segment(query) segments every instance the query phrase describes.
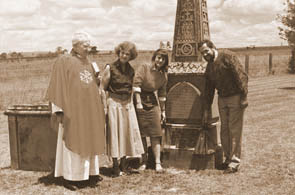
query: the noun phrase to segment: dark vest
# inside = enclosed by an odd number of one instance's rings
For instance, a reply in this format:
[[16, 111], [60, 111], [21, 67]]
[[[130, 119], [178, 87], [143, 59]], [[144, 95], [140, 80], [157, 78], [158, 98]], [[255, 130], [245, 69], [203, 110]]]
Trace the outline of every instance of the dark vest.
[[110, 82], [108, 87], [108, 91], [109, 91], [112, 93], [120, 95], [124, 94], [127, 95], [131, 95], [132, 90], [132, 86], [134, 75], [134, 70], [128, 62], [126, 65], [126, 69], [124, 73], [122, 70], [121, 65], [119, 60], [118, 60], [111, 64], [110, 65]]

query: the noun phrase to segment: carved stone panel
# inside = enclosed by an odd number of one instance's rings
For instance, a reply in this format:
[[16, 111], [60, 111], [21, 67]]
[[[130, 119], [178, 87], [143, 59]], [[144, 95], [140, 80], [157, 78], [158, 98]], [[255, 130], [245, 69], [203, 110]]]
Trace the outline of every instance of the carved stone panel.
[[174, 37], [172, 57], [172, 61], [177, 62], [183, 62], [200, 61], [201, 59], [200, 53], [197, 50], [197, 43], [204, 39], [210, 39], [210, 35], [208, 21], [207, 4], [206, 0], [178, 0], [176, 18], [175, 24]]
[[170, 89], [167, 95], [166, 110], [167, 118], [171, 119], [169, 120], [179, 121], [183, 120], [183, 122], [192, 123], [197, 121], [201, 118], [200, 114], [202, 113], [202, 108], [201, 91], [197, 87], [190, 83], [185, 81], [183, 82], [179, 82], [172, 87]]

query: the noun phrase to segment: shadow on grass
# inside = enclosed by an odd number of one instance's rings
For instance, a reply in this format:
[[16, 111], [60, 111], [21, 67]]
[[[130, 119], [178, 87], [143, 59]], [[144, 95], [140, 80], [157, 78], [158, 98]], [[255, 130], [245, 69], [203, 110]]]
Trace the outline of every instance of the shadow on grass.
[[90, 176], [89, 180], [77, 181], [69, 181], [62, 178], [64, 177], [54, 177], [54, 173], [50, 173], [50, 174], [39, 178], [37, 183], [35, 183], [36, 185], [39, 184], [43, 184], [46, 186], [52, 186], [50, 185], [58, 186], [62, 186], [72, 191], [75, 191], [79, 189], [88, 188], [88, 187], [93, 188], [97, 187], [99, 182], [103, 180], [104, 179], [100, 176]]
[[51, 173], [48, 175], [43, 176], [38, 179], [38, 183], [35, 184], [44, 184], [46, 186], [55, 185], [59, 186], [63, 186], [64, 185], [63, 182], [63, 178], [61, 177], [54, 177], [54, 175], [55, 174]]
[[278, 89], [289, 90], [295, 90], [295, 87], [282, 87]]
[[12, 169], [11, 168], [11, 166], [6, 166], [8, 167], [1, 167], [0, 170]]
[[[100, 170], [100, 174], [104, 176], [113, 178], [116, 177], [113, 172], [113, 168], [101, 167]], [[139, 171], [133, 168], [128, 166], [126, 169], [126, 171], [122, 174], [124, 175], [128, 175], [139, 174]]]
[[105, 167], [101, 167], [100, 170], [100, 174], [101, 174], [107, 177], [112, 177], [112, 168]]

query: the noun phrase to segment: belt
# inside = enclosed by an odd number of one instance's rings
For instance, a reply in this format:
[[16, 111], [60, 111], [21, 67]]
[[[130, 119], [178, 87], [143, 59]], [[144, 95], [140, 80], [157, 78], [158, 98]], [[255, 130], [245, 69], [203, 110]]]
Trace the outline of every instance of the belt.
[[122, 101], [129, 100], [131, 96], [131, 94], [118, 94], [110, 92], [109, 93], [110, 97], [117, 99], [124, 100]]
[[154, 92], [150, 92], [142, 91], [140, 95], [141, 95], [143, 105], [144, 104], [157, 105], [157, 100], [155, 95]]

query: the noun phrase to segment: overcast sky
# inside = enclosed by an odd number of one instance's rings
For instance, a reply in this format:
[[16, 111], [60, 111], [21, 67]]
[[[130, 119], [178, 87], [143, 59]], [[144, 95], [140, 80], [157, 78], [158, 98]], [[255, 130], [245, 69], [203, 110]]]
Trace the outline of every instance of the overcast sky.
[[[113, 49], [116, 45], [122, 41], [128, 40], [136, 43], [138, 49], [157, 49], [160, 41], [169, 41], [172, 43], [173, 37], [177, 0], [0, 0], [0, 52], [23, 51], [54, 51], [58, 45], [70, 50], [71, 45], [71, 37], [74, 32], [81, 29], [89, 33], [92, 37], [92, 44], [98, 46], [98, 49], [105, 50]], [[279, 37], [277, 28], [276, 15], [283, 12], [285, 0], [224, 0], [207, 0], [209, 16], [209, 23], [212, 41], [214, 41], [217, 47], [243, 47], [251, 45], [261, 46], [265, 46], [287, 44]]]

